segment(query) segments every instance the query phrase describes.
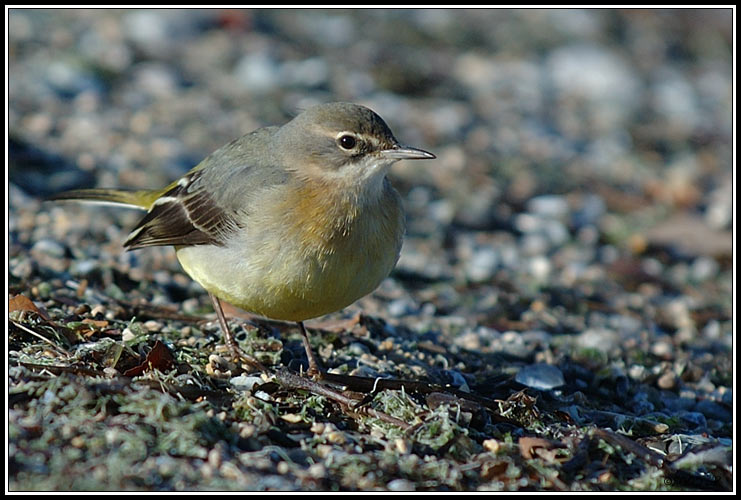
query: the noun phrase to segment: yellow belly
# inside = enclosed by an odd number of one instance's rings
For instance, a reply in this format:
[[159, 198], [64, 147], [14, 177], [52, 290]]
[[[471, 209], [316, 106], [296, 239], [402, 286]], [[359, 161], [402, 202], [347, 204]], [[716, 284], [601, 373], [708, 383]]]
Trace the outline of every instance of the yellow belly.
[[338, 219], [331, 214], [308, 214], [304, 209], [302, 219], [282, 221], [282, 225], [275, 224], [269, 232], [260, 234], [248, 231], [228, 242], [226, 246], [195, 246], [177, 248], [177, 256], [184, 270], [208, 291], [233, 305], [265, 317], [282, 320], [302, 321], [342, 309], [375, 289], [392, 270], [398, 258], [404, 229], [403, 214], [397, 194], [393, 190], [384, 202], [372, 210], [361, 211], [341, 225], [327, 223]]

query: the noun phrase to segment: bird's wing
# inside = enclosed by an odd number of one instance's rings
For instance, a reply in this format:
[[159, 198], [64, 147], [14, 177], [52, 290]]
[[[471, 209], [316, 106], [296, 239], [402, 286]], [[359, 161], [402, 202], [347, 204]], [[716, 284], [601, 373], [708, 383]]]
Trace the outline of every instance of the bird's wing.
[[197, 170], [181, 178], [176, 185], [167, 191], [154, 202], [150, 210], [131, 233], [124, 244], [125, 248], [132, 249], [150, 246], [169, 245], [185, 246], [207, 244], [223, 245], [229, 233], [240, 228], [234, 214], [220, 207], [206, 189], [196, 189], [190, 192], [188, 188], [193, 184], [197, 184], [201, 176]]
[[285, 181], [285, 172], [270, 161], [270, 151], [263, 150], [275, 128], [271, 127], [255, 131], [222, 147], [177, 181], [168, 186], [153, 203], [148, 212], [131, 233], [123, 245], [130, 250], [144, 247], [168, 245], [181, 246], [204, 245], [224, 245], [231, 234], [248, 224], [251, 203], [262, 190]]

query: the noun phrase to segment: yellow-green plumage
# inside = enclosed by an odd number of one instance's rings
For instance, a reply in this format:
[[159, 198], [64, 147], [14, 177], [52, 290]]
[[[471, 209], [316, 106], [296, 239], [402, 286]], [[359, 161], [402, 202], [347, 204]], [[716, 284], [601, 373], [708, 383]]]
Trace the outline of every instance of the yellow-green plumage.
[[60, 201], [67, 200], [71, 201], [94, 202], [101, 202], [124, 205], [135, 208], [145, 209], [148, 210], [152, 205], [169, 187], [157, 190], [134, 190], [112, 189], [101, 188], [89, 189], [72, 190], [57, 194], [51, 197], [50, 200]]
[[[217, 299], [222, 299], [248, 311], [274, 319], [301, 321], [339, 310], [375, 289], [394, 267], [399, 255], [404, 229], [404, 217], [400, 197], [385, 177], [390, 164], [401, 159], [434, 159], [431, 153], [399, 145], [384, 121], [368, 108], [346, 103], [333, 103], [312, 107], [281, 127], [263, 127], [218, 149], [180, 179], [159, 190], [92, 189], [70, 191], [56, 195], [52, 199], [114, 203], [148, 210], [124, 244], [130, 249], [159, 245], [173, 245], [184, 271], [211, 293], [227, 342], [233, 344]], [[301, 326], [310, 365], [315, 367], [305, 331]]]
[[[387, 182], [372, 209], [346, 210], [346, 202], [334, 200], [330, 203], [315, 201], [311, 188], [306, 187], [290, 192], [284, 199], [276, 200], [267, 194], [262, 203], [274, 203], [275, 210], [260, 214], [261, 220], [252, 227], [247, 225], [228, 248], [191, 246], [177, 249], [178, 260], [188, 274], [213, 294], [240, 308], [274, 319], [299, 321], [323, 315], [343, 308], [375, 289], [382, 280], [388, 276], [397, 261], [404, 231], [404, 221], [400, 197]], [[300, 198], [300, 203], [288, 202]]]

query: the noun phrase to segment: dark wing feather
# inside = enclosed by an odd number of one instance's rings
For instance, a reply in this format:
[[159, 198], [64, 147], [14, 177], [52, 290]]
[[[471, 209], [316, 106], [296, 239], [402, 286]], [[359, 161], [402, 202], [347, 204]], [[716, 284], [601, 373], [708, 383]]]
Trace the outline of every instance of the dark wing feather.
[[151, 209], [132, 232], [124, 244], [128, 250], [146, 247], [167, 245], [186, 246], [210, 244], [215, 245], [224, 245], [229, 234], [240, 227], [233, 212], [219, 206], [210, 194], [205, 189], [199, 189], [201, 171], [194, 171], [184, 177], [153, 204]]
[[274, 154], [272, 139], [278, 127], [264, 127], [235, 140], [218, 149], [177, 182], [172, 184], [152, 205], [149, 211], [130, 235], [124, 245], [129, 249], [163, 245], [186, 246], [211, 244], [223, 246], [231, 234], [243, 227], [250, 215], [253, 204], [258, 203], [261, 194], [277, 185], [287, 183], [291, 175], [273, 161]]

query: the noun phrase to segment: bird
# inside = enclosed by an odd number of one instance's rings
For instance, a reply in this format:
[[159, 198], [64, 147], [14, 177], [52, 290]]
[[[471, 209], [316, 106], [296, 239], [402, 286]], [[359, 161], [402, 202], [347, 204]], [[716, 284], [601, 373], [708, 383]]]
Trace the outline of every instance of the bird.
[[281, 126], [259, 128], [222, 146], [177, 180], [161, 189], [142, 190], [97, 188], [71, 190], [54, 195], [50, 199], [111, 203], [147, 211], [122, 245], [128, 250], [157, 246], [173, 246], [182, 269], [208, 292], [227, 345], [238, 355], [263, 372], [266, 368], [256, 359], [240, 351], [231, 333], [222, 308], [222, 300], [261, 317], [298, 323], [312, 376], [322, 373], [321, 365], [312, 351], [304, 321], [338, 311], [373, 291], [391, 272], [399, 257], [406, 225], [401, 197], [388, 180], [389, 166], [400, 160], [435, 159], [434, 153], [400, 144], [381, 116], [363, 105], [334, 101], [309, 107]]

